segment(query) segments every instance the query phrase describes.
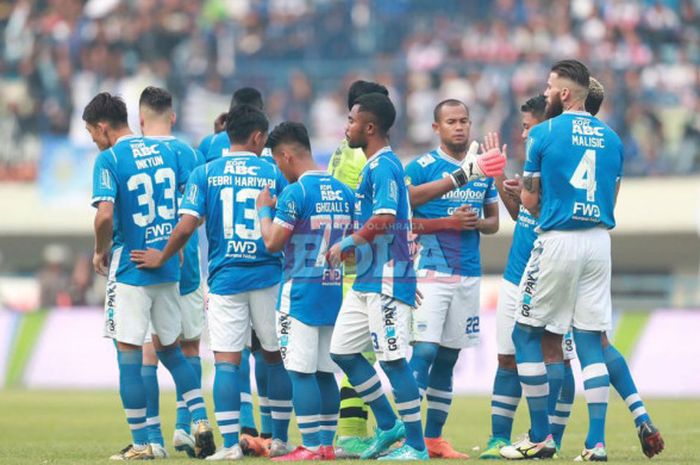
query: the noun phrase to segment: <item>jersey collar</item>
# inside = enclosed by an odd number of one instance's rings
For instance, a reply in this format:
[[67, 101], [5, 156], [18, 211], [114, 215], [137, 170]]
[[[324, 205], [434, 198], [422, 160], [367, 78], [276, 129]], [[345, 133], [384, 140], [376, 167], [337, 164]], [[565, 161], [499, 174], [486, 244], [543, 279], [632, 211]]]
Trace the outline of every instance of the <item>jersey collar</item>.
[[135, 134], [129, 134], [120, 137], [115, 141], [115, 145], [120, 142], [140, 137], [139, 135]]
[[592, 116], [589, 112], [585, 111], [581, 111], [567, 110], [569, 111], [564, 111], [563, 114], [569, 114], [583, 116], [587, 116], [592, 117]]
[[461, 162], [445, 152], [439, 147], [436, 149], [436, 153], [442, 158], [446, 161], [455, 165], [460, 166], [461, 166]]
[[174, 140], [175, 138], [175, 136], [171, 135], [156, 135], [154, 136], [144, 136], [144, 137], [152, 139], [161, 140]]
[[380, 156], [385, 153], [391, 152], [392, 151], [391, 147], [388, 145], [379, 150], [367, 160], [367, 164], [368, 163], [374, 160]]
[[247, 151], [241, 151], [231, 152], [227, 150], [224, 150], [222, 154], [223, 157], [227, 157], [246, 156], [251, 156], [258, 157], [255, 153]]
[[307, 175], [312, 176], [328, 176], [328, 173], [324, 171], [320, 170], [309, 170], [305, 172], [298, 178], [301, 179]]

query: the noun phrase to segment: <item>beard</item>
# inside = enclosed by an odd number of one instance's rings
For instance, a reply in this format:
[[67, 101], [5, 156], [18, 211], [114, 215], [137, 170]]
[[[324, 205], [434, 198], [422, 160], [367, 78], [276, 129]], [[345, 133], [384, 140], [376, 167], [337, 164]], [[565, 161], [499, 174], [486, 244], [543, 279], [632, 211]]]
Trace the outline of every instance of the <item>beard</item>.
[[361, 137], [357, 137], [353, 139], [350, 139], [346, 134], [346, 138], [348, 143], [348, 147], [355, 149], [359, 148], [363, 150], [363, 151], [366, 149], [367, 143], [366, 139]]
[[445, 141], [445, 145], [452, 153], [459, 154], [466, 152], [468, 144], [467, 139], [465, 139], [465, 142], [456, 143], [446, 142]]
[[551, 95], [545, 109], [545, 119], [549, 119], [561, 115], [563, 112], [563, 106], [560, 95], [558, 94]]

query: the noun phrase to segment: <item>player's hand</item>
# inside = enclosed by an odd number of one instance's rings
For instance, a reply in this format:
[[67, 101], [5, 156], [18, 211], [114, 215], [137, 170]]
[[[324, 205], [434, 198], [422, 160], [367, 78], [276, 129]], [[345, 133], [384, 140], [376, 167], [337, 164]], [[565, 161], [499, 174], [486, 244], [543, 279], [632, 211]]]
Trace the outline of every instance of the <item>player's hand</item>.
[[268, 185], [259, 194], [256, 200], [256, 207], [258, 210], [265, 206], [273, 208], [276, 206], [276, 197], [271, 196], [270, 190]]
[[523, 186], [522, 180], [519, 174], [516, 174], [514, 178], [504, 180], [503, 185], [504, 190], [508, 196], [520, 203], [520, 197]]
[[331, 267], [336, 268], [342, 263], [343, 259], [341, 247], [339, 242], [331, 247], [328, 251], [326, 255], [326, 259], [328, 263]]
[[224, 131], [226, 126], [227, 114], [226, 112], [219, 114], [214, 123], [214, 132], [216, 133]]
[[499, 148], [492, 148], [479, 155], [477, 154], [479, 147], [478, 142], [473, 141], [459, 169], [453, 171], [450, 175], [455, 185], [459, 187], [466, 185], [468, 182], [485, 177], [493, 177], [502, 176], [506, 163], [506, 158]]
[[109, 267], [109, 259], [110, 257], [109, 252], [105, 252], [101, 253], [95, 252], [93, 256], [93, 266], [96, 273], [103, 276], [107, 276]]
[[141, 269], [148, 268], [160, 268], [163, 264], [163, 254], [161, 250], [150, 248], [146, 250], [133, 250], [130, 255], [131, 261], [137, 264], [137, 268]]
[[454, 225], [455, 229], [459, 231], [464, 230], [472, 230], [476, 228], [477, 224], [479, 218], [476, 212], [469, 207], [469, 205], [463, 205], [454, 210], [452, 217], [454, 221]]

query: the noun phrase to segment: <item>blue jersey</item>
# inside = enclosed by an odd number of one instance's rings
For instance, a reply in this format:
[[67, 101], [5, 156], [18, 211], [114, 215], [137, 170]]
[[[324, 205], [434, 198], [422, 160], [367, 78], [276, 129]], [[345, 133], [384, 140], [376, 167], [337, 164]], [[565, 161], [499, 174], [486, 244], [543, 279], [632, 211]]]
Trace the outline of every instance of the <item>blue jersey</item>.
[[[227, 132], [223, 131], [211, 136], [207, 151], [202, 150], [202, 153], [205, 154], [206, 161], [209, 162], [221, 158], [224, 154], [229, 152], [231, 144]], [[260, 158], [273, 164], [275, 164], [270, 149], [266, 147], [261, 153]], [[201, 142], [204, 144], [205, 140]]]
[[561, 115], [539, 124], [531, 129], [526, 145], [525, 175], [540, 176], [541, 188], [541, 200], [539, 222], [539, 230], [576, 230], [593, 228], [600, 225], [610, 229], [615, 226], [614, 209], [617, 183], [622, 175], [623, 159], [623, 146], [617, 134], [601, 121], [585, 112], [566, 112]]
[[134, 286], [145, 286], [178, 281], [180, 277], [178, 258], [174, 256], [158, 269], [138, 269], [130, 259], [130, 251], [150, 248], [163, 249], [169, 239], [176, 222], [178, 187], [186, 182], [187, 176], [174, 152], [159, 141], [134, 135], [120, 137], [113, 147], [100, 153], [94, 164], [92, 206], [104, 201], [114, 202], [112, 258], [110, 268], [110, 279]]
[[409, 248], [409, 234], [411, 230], [411, 213], [408, 192], [405, 182], [405, 173], [398, 158], [389, 147], [385, 147], [370, 158], [362, 170], [356, 195], [355, 216], [355, 230], [359, 230], [373, 215], [388, 214], [395, 216], [395, 222], [387, 232], [376, 236], [372, 243], [356, 247], [357, 276], [353, 285], [354, 291], [380, 293], [404, 302], [411, 306], [415, 305], [416, 280]]
[[298, 181], [285, 188], [279, 197], [274, 222], [292, 231], [292, 235], [285, 247], [282, 283], [278, 305], [279, 310], [310, 326], [334, 325], [342, 302], [342, 269], [329, 267], [325, 257], [330, 246], [341, 240], [351, 227], [354, 207], [354, 191], [325, 172], [309, 171], [300, 177]]
[[[180, 295], [186, 295], [198, 289], [200, 285], [201, 276], [200, 269], [200, 253], [198, 232], [196, 229], [183, 250], [183, 261], [181, 267], [180, 287]], [[159, 140], [169, 147], [178, 157], [179, 162], [188, 177], [196, 167], [205, 163], [202, 153], [180, 140], [172, 136], [158, 137], [154, 135], [153, 139]], [[181, 202], [182, 195], [178, 195], [178, 202]]]
[[512, 242], [504, 274], [504, 279], [516, 285], [519, 285], [533, 247], [534, 242], [537, 237], [536, 229], [537, 225], [537, 220], [521, 204], [517, 219]]
[[[431, 270], [458, 276], [481, 276], [480, 245], [480, 233], [474, 229], [466, 231], [442, 231], [435, 234], [418, 235], [420, 250], [417, 268]], [[413, 213], [416, 218], [432, 219], [448, 217], [460, 206], [467, 205], [481, 217], [485, 205], [497, 203], [498, 197], [492, 177], [472, 181], [460, 188], [456, 188], [440, 197], [415, 208]], [[446, 154], [442, 150], [438, 149], [417, 158], [406, 166], [407, 183], [415, 186], [442, 179], [460, 166], [458, 161]]]
[[271, 286], [279, 283], [281, 275], [281, 253], [269, 253], [264, 246], [255, 205], [258, 194], [268, 185], [272, 195], [278, 195], [286, 182], [277, 168], [250, 152], [227, 153], [224, 157], [196, 168], [190, 177], [182, 203], [180, 213], [206, 218], [206, 231], [209, 244], [208, 260], [209, 264], [208, 284], [211, 292], [220, 295], [230, 295]]
[[[216, 133], [213, 133], [206, 136], [202, 139], [198, 147], [198, 150], [205, 156], [207, 155], [213, 139], [216, 135], [222, 133], [220, 132]], [[205, 159], [206, 161], [206, 156]]]

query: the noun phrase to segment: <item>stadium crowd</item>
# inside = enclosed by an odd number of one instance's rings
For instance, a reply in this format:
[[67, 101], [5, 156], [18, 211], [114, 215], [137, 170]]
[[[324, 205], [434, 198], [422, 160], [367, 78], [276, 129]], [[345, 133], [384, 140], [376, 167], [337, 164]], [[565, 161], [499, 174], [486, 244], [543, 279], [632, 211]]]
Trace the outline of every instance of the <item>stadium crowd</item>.
[[159, 83], [174, 92], [179, 115], [177, 130], [195, 143], [211, 129], [211, 120], [226, 107], [233, 88], [253, 83], [266, 94], [267, 110], [273, 123], [285, 120], [308, 121], [315, 147], [332, 151], [345, 125], [344, 90], [358, 76], [371, 78], [389, 87], [399, 113], [394, 142], [404, 158], [412, 157], [431, 147], [431, 103], [447, 96], [458, 96], [469, 103], [476, 133], [499, 129], [513, 147], [519, 146], [517, 128], [519, 102], [543, 89], [548, 63], [564, 56], [576, 56], [589, 64], [593, 73], [604, 83], [609, 97], [600, 115], [622, 135], [626, 149], [626, 172], [631, 175], [683, 174], [700, 170], [700, 72], [700, 0], [574, 0], [550, 3], [542, 0], [500, 0], [486, 3], [443, 0], [289, 0], [190, 1], [1, 0], [0, 13], [0, 136], [7, 142], [0, 147], [0, 180], [34, 181], [43, 135], [68, 136], [74, 144], [89, 144], [79, 115], [91, 96], [103, 88], [121, 94], [131, 103], [146, 84]]

